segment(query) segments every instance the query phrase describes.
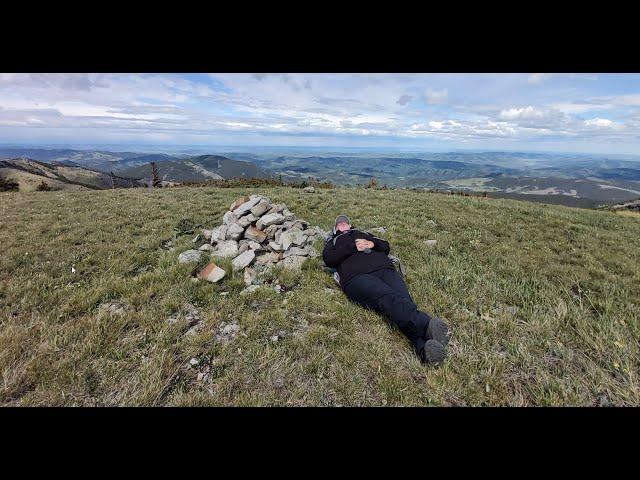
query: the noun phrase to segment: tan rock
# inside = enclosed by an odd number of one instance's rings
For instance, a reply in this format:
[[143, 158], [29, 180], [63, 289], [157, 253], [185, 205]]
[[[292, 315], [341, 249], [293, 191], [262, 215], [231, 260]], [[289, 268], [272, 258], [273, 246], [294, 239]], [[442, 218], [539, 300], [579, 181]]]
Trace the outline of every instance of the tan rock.
[[214, 263], [211, 262], [203, 268], [197, 275], [198, 278], [206, 280], [214, 283], [219, 281], [226, 275], [225, 271]]
[[277, 232], [278, 228], [278, 226], [276, 225], [271, 225], [264, 230], [264, 232], [267, 236], [267, 238], [271, 239], [275, 239], [275, 233]]
[[233, 211], [241, 205], [245, 203], [251, 199], [247, 196], [243, 196], [238, 198], [230, 205], [229, 211]]
[[278, 254], [274, 252], [270, 252], [268, 253], [262, 254], [256, 257], [255, 264], [256, 265], [267, 265], [272, 264], [278, 262], [280, 258]]
[[249, 226], [246, 230], [243, 237], [249, 240], [252, 240], [258, 243], [262, 243], [267, 238], [267, 234], [261, 230], [253, 226]]
[[253, 284], [257, 276], [257, 272], [252, 268], [251, 267], [247, 267], [246, 269], [245, 267], [243, 278], [244, 276], [244, 282], [246, 286]]

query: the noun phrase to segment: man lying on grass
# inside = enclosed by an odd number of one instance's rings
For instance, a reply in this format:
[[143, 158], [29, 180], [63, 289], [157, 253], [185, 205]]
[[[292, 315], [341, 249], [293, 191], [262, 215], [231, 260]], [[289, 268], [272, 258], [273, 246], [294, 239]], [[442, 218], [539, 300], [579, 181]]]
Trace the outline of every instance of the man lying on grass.
[[327, 240], [323, 252], [323, 260], [328, 267], [337, 269], [340, 285], [349, 299], [366, 308], [371, 309], [389, 318], [412, 343], [416, 353], [423, 363], [436, 364], [442, 362], [446, 355], [445, 350], [450, 334], [447, 324], [441, 320], [418, 310], [403, 280], [388, 256], [391, 247], [388, 242], [365, 232], [352, 228], [349, 218], [345, 215], [341, 215], [336, 218], [332, 236]]

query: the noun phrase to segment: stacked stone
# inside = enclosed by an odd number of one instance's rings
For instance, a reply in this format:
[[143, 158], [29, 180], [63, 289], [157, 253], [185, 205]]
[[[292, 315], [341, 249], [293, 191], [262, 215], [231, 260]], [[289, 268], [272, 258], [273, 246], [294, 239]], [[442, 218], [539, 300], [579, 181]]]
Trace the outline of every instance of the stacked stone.
[[[209, 243], [202, 245], [198, 251], [187, 251], [194, 252], [211, 251], [212, 257], [225, 258], [232, 258], [232, 267], [234, 271], [244, 271], [245, 284], [251, 285], [255, 280], [258, 273], [265, 271], [280, 263], [287, 269], [299, 270], [306, 258], [319, 256], [312, 244], [318, 239], [324, 239], [328, 233], [318, 227], [310, 227], [308, 222], [299, 219], [283, 204], [272, 203], [269, 198], [261, 195], [242, 196], [235, 200], [223, 217], [221, 225], [211, 230], [203, 230], [203, 236]], [[223, 278], [226, 272], [212, 262], [199, 273], [197, 277], [216, 282]]]

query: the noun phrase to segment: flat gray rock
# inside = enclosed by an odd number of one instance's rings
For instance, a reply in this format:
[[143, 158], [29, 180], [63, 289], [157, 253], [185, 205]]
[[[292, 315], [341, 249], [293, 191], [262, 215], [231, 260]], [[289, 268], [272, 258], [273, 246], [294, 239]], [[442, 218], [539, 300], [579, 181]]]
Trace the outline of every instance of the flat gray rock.
[[300, 229], [295, 228], [282, 232], [279, 236], [278, 241], [282, 246], [285, 251], [288, 250], [291, 245], [296, 245], [300, 246], [304, 244], [307, 237]]
[[244, 232], [244, 228], [237, 223], [232, 223], [234, 224], [230, 224], [227, 230], [227, 239], [233, 240], [237, 240], [236, 241], [240, 239]]
[[248, 244], [250, 249], [253, 250], [261, 250], [262, 248], [262, 246], [260, 244], [260, 243], [253, 241], [249, 241]]
[[254, 250], [248, 250], [233, 259], [232, 264], [233, 270], [236, 271], [241, 270], [248, 266], [254, 260], [256, 256]]
[[279, 260], [279, 256], [277, 253], [273, 252], [268, 252], [270, 253], [265, 253], [260, 255], [256, 257], [256, 261], [255, 264], [259, 266], [262, 265], [266, 265], [275, 263]]
[[232, 212], [238, 218], [250, 212], [251, 209], [261, 201], [261, 197], [256, 197], [254, 198], [250, 198], [250, 200], [244, 203]]
[[274, 241], [270, 241], [268, 245], [275, 251], [279, 251], [283, 250], [282, 245]]
[[263, 216], [257, 221], [256, 226], [257, 228], [262, 230], [264, 228], [276, 224], [280, 224], [284, 222], [284, 216], [278, 213], [270, 213]]
[[263, 200], [259, 203], [250, 209], [251, 213], [251, 214], [255, 216], [256, 217], [260, 217], [268, 211], [271, 207], [271, 205], [267, 202]]

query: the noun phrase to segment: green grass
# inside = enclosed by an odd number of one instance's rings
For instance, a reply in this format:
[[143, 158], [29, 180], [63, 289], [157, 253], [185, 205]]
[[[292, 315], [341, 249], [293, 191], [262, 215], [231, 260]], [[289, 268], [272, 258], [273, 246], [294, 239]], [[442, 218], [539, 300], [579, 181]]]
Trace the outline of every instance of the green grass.
[[[67, 192], [0, 193], [0, 403], [7, 405], [640, 405], [639, 364], [640, 286], [640, 217], [506, 200], [400, 191], [382, 191], [342, 188], [306, 194], [297, 189], [282, 187], [234, 189], [192, 188]], [[388, 327], [382, 318], [349, 302], [315, 258], [299, 272], [276, 271], [273, 276], [292, 290], [282, 294], [266, 288], [248, 296], [237, 295], [244, 287], [241, 275], [229, 275], [219, 284], [191, 281], [192, 265], [179, 265], [176, 256], [192, 246], [193, 235], [178, 236], [174, 252], [161, 247], [184, 217], [212, 228], [237, 195], [262, 192], [276, 202], [284, 202], [297, 216], [328, 230], [337, 213], [348, 213], [357, 227], [385, 226], [392, 251], [405, 262], [408, 288], [421, 309], [448, 320], [454, 331], [447, 362], [438, 369], [420, 365], [401, 333]], [[185, 335], [184, 319], [173, 325], [166, 321], [187, 303], [197, 306], [204, 327], [194, 335]], [[225, 344], [214, 341], [220, 323], [238, 321], [241, 334]], [[110, 300], [125, 302], [129, 309], [121, 316], [98, 310], [99, 305]], [[194, 356], [201, 363], [195, 368], [185, 366]], [[270, 338], [282, 330], [287, 334], [275, 343]], [[437, 239], [435, 247], [424, 245], [424, 239]], [[438, 227], [424, 225], [431, 218]], [[209, 373], [199, 381], [198, 372]]]

